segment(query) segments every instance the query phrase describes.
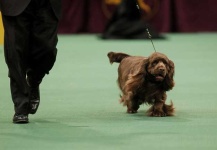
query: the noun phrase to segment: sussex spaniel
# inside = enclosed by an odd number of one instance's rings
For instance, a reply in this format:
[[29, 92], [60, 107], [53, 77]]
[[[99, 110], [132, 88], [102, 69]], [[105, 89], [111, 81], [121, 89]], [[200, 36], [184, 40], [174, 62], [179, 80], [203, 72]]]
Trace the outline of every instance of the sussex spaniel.
[[120, 101], [125, 106], [127, 106], [127, 113], [136, 113], [140, 105], [144, 103], [152, 105], [150, 109], [147, 112], [149, 116], [163, 117], [164, 116], [171, 116], [174, 114], [174, 110], [173, 103], [169, 105], [165, 104], [166, 98], [167, 98], [166, 91], [171, 90], [174, 86], [174, 82], [173, 78], [174, 74], [174, 63], [170, 60], [164, 54], [156, 52], [152, 54], [148, 57], [135, 56], [131, 56], [127, 54], [121, 53], [109, 52], [108, 55], [111, 64], [114, 62], [120, 63], [118, 70], [118, 80], [117, 80], [119, 87], [122, 92], [122, 95]]

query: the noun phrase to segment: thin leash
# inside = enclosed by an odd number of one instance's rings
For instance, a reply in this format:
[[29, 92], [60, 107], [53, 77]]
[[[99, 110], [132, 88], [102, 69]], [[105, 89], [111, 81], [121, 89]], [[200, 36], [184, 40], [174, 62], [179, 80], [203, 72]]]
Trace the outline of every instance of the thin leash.
[[149, 39], [150, 39], [155, 52], [156, 52], [156, 50], [153, 42], [152, 37], [148, 29], [148, 27], [146, 27], [146, 29]]
[[[153, 42], [152, 37], [147, 26], [146, 27], [146, 31], [148, 35], [148, 39], [149, 38], [151, 42], [155, 52], [156, 52], [156, 50]], [[140, 13], [140, 8], [137, 2], [136, 3], [137, 7]]]

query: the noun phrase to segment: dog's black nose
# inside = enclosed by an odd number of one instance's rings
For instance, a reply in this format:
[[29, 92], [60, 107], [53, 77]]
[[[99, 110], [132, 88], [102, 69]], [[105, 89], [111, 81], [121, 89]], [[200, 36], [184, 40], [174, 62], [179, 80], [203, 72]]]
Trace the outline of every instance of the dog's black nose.
[[159, 71], [164, 72], [165, 72], [165, 68], [159, 68]]

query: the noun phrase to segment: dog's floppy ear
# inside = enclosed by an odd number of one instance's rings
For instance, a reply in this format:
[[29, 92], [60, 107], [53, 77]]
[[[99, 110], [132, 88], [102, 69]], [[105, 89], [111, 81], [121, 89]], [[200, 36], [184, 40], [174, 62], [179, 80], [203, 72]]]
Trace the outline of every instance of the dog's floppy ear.
[[142, 60], [144, 61], [139, 62], [138, 66], [137, 64], [138, 67], [134, 69], [137, 69], [132, 72], [134, 73], [130, 73], [128, 77], [128, 79], [126, 83], [124, 89], [125, 87], [126, 91], [132, 90], [134, 91], [140, 87], [143, 86], [144, 80], [147, 73], [146, 72], [146, 66], [148, 62], [148, 60], [146, 59]]
[[147, 58], [145, 59], [138, 64], [138, 68], [136, 68], [136, 70], [134, 72], [134, 76], [139, 75], [143, 75], [143, 78], [146, 74], [146, 67], [147, 67], [149, 63], [149, 59]]
[[173, 77], [174, 76], [175, 68], [173, 61], [169, 60], [168, 66], [169, 66], [168, 72], [165, 79], [164, 84], [163, 86], [166, 91], [171, 90], [174, 86], [175, 85]]

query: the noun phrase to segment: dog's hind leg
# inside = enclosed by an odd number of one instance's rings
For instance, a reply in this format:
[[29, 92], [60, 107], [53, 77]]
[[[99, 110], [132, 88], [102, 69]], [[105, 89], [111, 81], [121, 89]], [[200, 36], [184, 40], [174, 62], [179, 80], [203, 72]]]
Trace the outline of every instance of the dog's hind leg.
[[127, 113], [137, 113], [138, 108], [139, 110], [139, 105], [138, 101], [136, 101], [135, 97], [132, 92], [128, 92], [128, 93], [123, 95], [120, 100], [121, 104], [122, 102], [124, 106], [127, 106]]
[[127, 113], [137, 113], [138, 108], [139, 110], [139, 105], [137, 101], [131, 101], [130, 105], [127, 105]]

